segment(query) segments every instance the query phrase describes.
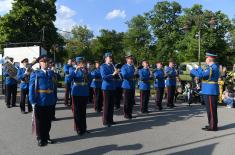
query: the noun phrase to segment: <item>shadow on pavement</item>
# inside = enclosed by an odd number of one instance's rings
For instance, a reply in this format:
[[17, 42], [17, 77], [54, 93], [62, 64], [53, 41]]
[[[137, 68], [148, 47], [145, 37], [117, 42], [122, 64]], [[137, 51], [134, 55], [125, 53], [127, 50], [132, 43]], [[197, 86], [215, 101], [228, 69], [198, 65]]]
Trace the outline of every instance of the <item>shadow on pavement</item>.
[[163, 126], [173, 122], [185, 120], [190, 119], [190, 118], [201, 114], [205, 112], [204, 107], [197, 105], [193, 107], [195, 108], [188, 108], [188, 106], [178, 106], [177, 108], [169, 110], [164, 111], [160, 113], [152, 113], [146, 116], [137, 116], [137, 118], [132, 120], [125, 120], [117, 122], [118, 124], [109, 128], [105, 127], [89, 130], [91, 133], [84, 136], [80, 136], [74, 135], [76, 136], [63, 137], [55, 139], [57, 142], [62, 143], [79, 140], [80, 139], [84, 139], [96, 137], [106, 137], [115, 135], [119, 135], [129, 133], [140, 131], [147, 129], [151, 129], [153, 127], [159, 126]]
[[119, 146], [114, 144], [110, 145], [108, 145], [96, 147], [89, 149], [73, 153], [69, 154], [64, 154], [67, 155], [81, 155], [79, 154], [86, 155], [91, 155], [95, 154], [96, 155], [102, 155], [108, 153], [112, 151], [123, 151], [134, 150], [138, 150], [142, 148], [143, 147], [142, 144], [136, 144], [123, 146]]
[[212, 155], [213, 153], [213, 151], [215, 147], [218, 143], [214, 143], [216, 144], [212, 144], [208, 145], [195, 148], [182, 151], [174, 153], [173, 153], [167, 155], [190, 155], [188, 154], [193, 155]]

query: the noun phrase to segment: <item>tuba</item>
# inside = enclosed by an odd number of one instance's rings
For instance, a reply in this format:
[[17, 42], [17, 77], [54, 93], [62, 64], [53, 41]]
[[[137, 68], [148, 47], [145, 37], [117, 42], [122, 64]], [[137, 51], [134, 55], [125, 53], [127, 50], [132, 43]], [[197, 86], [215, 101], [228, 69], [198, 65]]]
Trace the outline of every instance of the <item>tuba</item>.
[[28, 83], [30, 78], [30, 74], [34, 71], [32, 67], [33, 67], [33, 64], [34, 66], [37, 62], [35, 58], [31, 63], [27, 64], [26, 69], [25, 73], [26, 72], [27, 73], [25, 77], [25, 80], [23, 80], [27, 83]]
[[4, 63], [3, 66], [5, 72], [7, 72], [10, 77], [16, 80], [17, 80], [17, 69], [14, 64], [14, 63], [9, 60], [9, 58], [6, 58]]

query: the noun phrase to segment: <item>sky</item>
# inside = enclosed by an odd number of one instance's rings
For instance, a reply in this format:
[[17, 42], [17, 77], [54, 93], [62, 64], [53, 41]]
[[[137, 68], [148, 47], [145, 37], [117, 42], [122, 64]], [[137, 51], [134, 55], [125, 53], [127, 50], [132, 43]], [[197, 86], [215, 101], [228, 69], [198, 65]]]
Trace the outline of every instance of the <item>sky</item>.
[[[134, 16], [147, 12], [153, 8], [156, 3], [163, 0], [57, 0], [56, 7], [57, 5], [57, 19], [55, 22], [56, 27], [62, 30], [70, 31], [74, 25], [87, 25], [88, 28], [93, 31], [95, 35], [99, 35], [99, 29], [107, 29], [111, 30], [113, 29], [119, 32], [125, 32], [128, 28], [126, 22], [130, 20]], [[221, 10], [223, 13], [227, 14], [230, 19], [235, 18], [235, 0], [175, 0], [184, 8], [192, 7], [195, 4], [202, 4], [204, 9], [215, 11]], [[11, 8], [11, 2], [14, 0], [0, 0], [0, 15], [3, 15], [8, 12]], [[174, 1], [170, 0], [168, 1]]]

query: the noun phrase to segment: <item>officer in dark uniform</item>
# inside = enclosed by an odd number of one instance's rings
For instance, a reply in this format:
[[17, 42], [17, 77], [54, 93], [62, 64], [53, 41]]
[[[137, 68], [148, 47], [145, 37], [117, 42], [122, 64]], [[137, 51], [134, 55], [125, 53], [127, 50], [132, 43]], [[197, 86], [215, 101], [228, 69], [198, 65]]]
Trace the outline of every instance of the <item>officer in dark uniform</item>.
[[143, 66], [139, 71], [139, 81], [140, 97], [140, 109], [142, 113], [149, 113], [148, 109], [148, 105], [150, 96], [150, 74], [149, 65], [147, 61], [145, 60], [142, 61], [142, 66]]
[[115, 99], [114, 100], [115, 85], [114, 76], [118, 74], [119, 74], [119, 70], [115, 69], [114, 65], [112, 63], [112, 53], [110, 52], [106, 52], [104, 55], [105, 61], [106, 62], [101, 65], [100, 69], [102, 80], [102, 88], [101, 86], [103, 93], [103, 125], [110, 127], [112, 125], [116, 124], [113, 120], [114, 107], [114, 103]]
[[65, 88], [65, 93], [64, 104], [67, 106], [71, 106], [72, 102], [71, 95], [71, 78], [69, 72], [70, 68], [74, 67], [73, 66], [73, 60], [71, 59], [69, 59], [67, 64], [64, 65], [64, 72], [65, 78], [64, 82]]
[[32, 111], [32, 107], [29, 101], [29, 96], [28, 98], [29, 90], [29, 81], [31, 70], [32, 70], [30, 64], [29, 65], [29, 60], [26, 58], [21, 61], [21, 62], [23, 65], [23, 67], [19, 69], [18, 68], [17, 76], [19, 81], [21, 81], [20, 86], [21, 91], [20, 104], [21, 113], [26, 114], [25, 109], [25, 105], [27, 102], [28, 108], [28, 112], [31, 112]]
[[[5, 77], [6, 93], [6, 104], [7, 108], [10, 108], [11, 106], [14, 107], [16, 106], [16, 102], [17, 88], [17, 77], [11, 77], [7, 71], [6, 72], [6, 68], [3, 68], [3, 76]], [[14, 60], [13, 58], [9, 58], [9, 60], [12, 64]]]
[[38, 143], [38, 146], [45, 146], [49, 143], [53, 145], [54, 141], [50, 139], [50, 135], [49, 134], [51, 127], [51, 125], [53, 110], [56, 98], [54, 90], [53, 76], [54, 73], [50, 70], [48, 70], [48, 59], [46, 55], [42, 55], [37, 59], [37, 63], [38, 61], [41, 68], [31, 73], [30, 77], [29, 90], [29, 100], [33, 107], [36, 126], [36, 130]]
[[193, 69], [191, 70], [191, 74], [198, 78], [202, 79], [202, 85], [201, 94], [203, 95], [203, 99], [206, 105], [208, 120], [209, 125], [201, 129], [208, 131], [217, 131], [218, 129], [218, 125], [217, 127], [218, 122], [217, 111], [218, 98], [219, 92], [219, 87], [218, 83], [219, 75], [220, 75], [218, 66], [215, 64], [214, 60], [217, 56], [215, 52], [211, 51], [206, 53], [206, 63], [208, 66], [205, 71], [202, 68], [195, 65], [195, 69]]
[[156, 68], [153, 74], [154, 74], [154, 85], [156, 92], [156, 104], [159, 110], [161, 111], [162, 109], [162, 102], [165, 86], [165, 80], [163, 66], [161, 61], [158, 61], [156, 64]]
[[123, 90], [123, 94], [124, 110], [124, 117], [127, 119], [132, 119], [132, 112], [134, 103], [134, 99], [135, 97], [133, 92], [134, 92], [135, 87], [135, 83], [134, 78], [135, 78], [134, 74], [135, 72], [135, 68], [133, 64], [133, 57], [129, 52], [126, 56], [126, 64], [122, 66], [121, 70], [121, 74], [123, 78], [122, 86]]
[[171, 58], [169, 61], [169, 65], [170, 66], [166, 67], [165, 72], [166, 79], [167, 95], [167, 106], [171, 108], [175, 107], [174, 102], [173, 104], [174, 100], [176, 85], [176, 78], [177, 74], [175, 69], [174, 68], [174, 62]]
[[74, 116], [75, 132], [76, 130], [77, 134], [81, 136], [89, 132], [87, 131], [86, 114], [86, 109], [88, 102], [89, 93], [88, 78], [88, 72], [85, 66], [84, 58], [82, 57], [76, 57], [77, 66], [75, 70], [71, 72], [70, 72], [72, 79], [72, 92], [71, 90], [72, 98], [72, 108]]
[[91, 70], [92, 81], [90, 87], [93, 88], [93, 92], [94, 98], [93, 96], [94, 107], [95, 111], [99, 113], [100, 112], [102, 111], [103, 102], [102, 97], [103, 99], [102, 94], [101, 86], [102, 84], [102, 79], [100, 71], [100, 63], [97, 61], [95, 61], [95, 68], [92, 72]]

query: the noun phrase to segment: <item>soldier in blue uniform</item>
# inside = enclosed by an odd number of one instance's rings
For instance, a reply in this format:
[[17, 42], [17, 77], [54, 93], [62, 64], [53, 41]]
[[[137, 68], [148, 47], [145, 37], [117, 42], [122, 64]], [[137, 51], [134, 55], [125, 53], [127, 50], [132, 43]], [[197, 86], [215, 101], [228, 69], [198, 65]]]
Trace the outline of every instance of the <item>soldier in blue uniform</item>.
[[[6, 93], [6, 104], [7, 108], [10, 108], [11, 106], [14, 107], [16, 106], [16, 98], [17, 90], [17, 86], [18, 80], [17, 82], [17, 77], [11, 77], [7, 71], [5, 67], [3, 69], [3, 76], [5, 77]], [[12, 64], [14, 60], [13, 58], [9, 58], [9, 60]]]
[[70, 68], [74, 67], [73, 66], [73, 60], [71, 59], [69, 59], [67, 64], [64, 65], [64, 70], [65, 80], [64, 78], [65, 91], [64, 104], [67, 106], [71, 106], [72, 102], [71, 95], [71, 78], [69, 72]]
[[132, 119], [132, 114], [133, 106], [135, 101], [134, 100], [134, 96], [135, 98], [133, 91], [134, 93], [135, 85], [135, 68], [133, 64], [133, 57], [130, 53], [126, 55], [126, 64], [122, 66], [121, 70], [121, 74], [123, 78], [122, 86], [123, 90], [123, 94], [124, 110], [124, 117], [127, 119]]
[[91, 74], [91, 70], [92, 72], [91, 68], [91, 64], [92, 63], [88, 62], [86, 63], [86, 67], [88, 71], [88, 78], [89, 92], [89, 102], [87, 102], [92, 104], [93, 103], [93, 99], [94, 95], [93, 88], [92, 89], [91, 85], [93, 78], [93, 76]]
[[101, 86], [103, 93], [103, 125], [106, 126], [110, 127], [112, 125], [116, 124], [113, 120], [114, 107], [114, 103], [115, 99], [114, 100], [115, 85], [114, 76], [118, 74], [119, 74], [119, 70], [117, 70], [115, 69], [113, 64], [112, 63], [112, 53], [110, 52], [106, 52], [104, 56], [105, 60], [105, 63], [102, 64], [100, 68], [101, 75], [102, 79], [102, 88]]
[[58, 81], [60, 77], [59, 73], [57, 71], [56, 73], [56, 68], [55, 64], [51, 59], [50, 63], [50, 67], [49, 68], [53, 73], [53, 77], [52, 79], [54, 87], [55, 99], [56, 97], [55, 103], [53, 108], [52, 117], [52, 121], [56, 121], [55, 113], [56, 109], [56, 105], [58, 100], [57, 93], [57, 87]]
[[197, 77], [202, 80], [202, 85], [201, 94], [206, 105], [208, 120], [209, 125], [201, 129], [208, 131], [217, 131], [218, 129], [218, 125], [217, 127], [218, 122], [217, 111], [217, 107], [219, 91], [219, 87], [218, 83], [219, 75], [220, 75], [218, 66], [215, 64], [214, 60], [217, 56], [216, 53], [211, 51], [206, 53], [206, 63], [208, 66], [204, 71], [202, 68], [195, 65], [195, 69], [193, 69], [191, 70], [191, 74], [196, 77]]
[[93, 96], [94, 108], [97, 113], [98, 111], [98, 113], [102, 111], [102, 105], [103, 107], [102, 101], [103, 103], [102, 98], [102, 92], [101, 87], [102, 83], [102, 79], [100, 71], [100, 63], [97, 61], [95, 61], [95, 68], [92, 72], [91, 70], [92, 81], [90, 87], [93, 88], [93, 92], [94, 98]]
[[[122, 84], [122, 77], [120, 73], [114, 76], [116, 90], [115, 88], [115, 101], [114, 105], [116, 109], [116, 110], [120, 109], [121, 102], [122, 98], [122, 86], [121, 88]], [[114, 64], [115, 68], [121, 70], [119, 69], [123, 66], [120, 64], [115, 64], [115, 66]]]
[[86, 109], [88, 102], [89, 93], [88, 78], [88, 72], [85, 66], [84, 58], [82, 57], [76, 57], [77, 66], [75, 70], [70, 70], [73, 72], [70, 72], [72, 79], [72, 86], [71, 90], [72, 98], [72, 107], [74, 118], [74, 127], [77, 134], [81, 136], [89, 132], [87, 131], [86, 114]]
[[31, 73], [30, 77], [29, 88], [29, 100], [33, 107], [36, 126], [36, 130], [38, 143], [38, 146], [46, 146], [49, 142], [50, 144], [54, 143], [54, 141], [50, 139], [50, 135], [49, 134], [51, 127], [51, 123], [52, 119], [53, 109], [55, 102], [56, 98], [54, 90], [54, 84], [52, 80], [54, 75], [52, 71], [48, 70], [48, 60], [47, 56], [43, 55], [37, 59], [37, 63], [38, 61], [41, 68]]
[[161, 111], [162, 109], [162, 101], [164, 92], [165, 84], [165, 80], [163, 66], [161, 61], [158, 61], [156, 64], [156, 68], [153, 74], [154, 74], [154, 85], [156, 92], [156, 104], [159, 110]]
[[21, 61], [21, 62], [23, 65], [23, 67], [18, 69], [17, 76], [19, 81], [21, 81], [20, 84], [21, 93], [20, 102], [20, 106], [21, 112], [22, 114], [26, 114], [25, 107], [26, 102], [28, 106], [28, 112], [31, 112], [32, 111], [32, 107], [29, 101], [29, 96], [28, 98], [29, 90], [29, 80], [31, 71], [31, 67], [29, 63], [29, 60], [26, 58]]
[[139, 81], [140, 97], [140, 111], [143, 113], [149, 113], [148, 109], [148, 105], [150, 96], [150, 74], [149, 65], [147, 61], [145, 60], [142, 61], [142, 65], [143, 67], [138, 71], [139, 73]]
[[174, 102], [173, 104], [174, 100], [175, 93], [176, 87], [176, 78], [177, 74], [175, 69], [174, 68], [174, 62], [171, 58], [169, 61], [169, 65], [170, 66], [166, 67], [165, 72], [166, 79], [167, 95], [167, 106], [171, 108], [175, 107]]

